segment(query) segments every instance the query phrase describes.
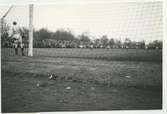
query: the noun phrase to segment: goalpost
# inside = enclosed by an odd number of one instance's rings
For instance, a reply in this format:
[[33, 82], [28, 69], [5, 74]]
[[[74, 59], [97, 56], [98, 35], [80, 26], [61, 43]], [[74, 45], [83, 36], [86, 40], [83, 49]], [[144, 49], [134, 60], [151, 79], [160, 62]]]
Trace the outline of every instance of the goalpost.
[[30, 4], [29, 7], [29, 41], [28, 52], [28, 56], [33, 56], [33, 4]]
[[[29, 35], [28, 40], [28, 56], [33, 56], [33, 4], [29, 4], [29, 27], [28, 28], [29, 30], [28, 37]], [[12, 9], [14, 6], [12, 5], [4, 14], [1, 18], [0, 16], [0, 38], [1, 40], [1, 36], [3, 31], [3, 26], [5, 18], [7, 17], [9, 13]]]
[[[13, 6], [11, 6], [5, 13], [2, 17], [0, 17], [0, 45], [1, 45], [1, 36], [3, 31], [3, 23], [5, 18], [8, 14], [9, 13]], [[1, 49], [1, 48], [0, 49]], [[0, 51], [1, 51], [1, 50]]]

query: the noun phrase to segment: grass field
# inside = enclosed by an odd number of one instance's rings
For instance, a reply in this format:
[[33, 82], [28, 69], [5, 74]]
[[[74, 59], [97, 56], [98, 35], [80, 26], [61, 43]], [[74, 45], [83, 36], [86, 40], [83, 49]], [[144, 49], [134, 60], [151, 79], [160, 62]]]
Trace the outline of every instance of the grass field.
[[[74, 58], [78, 58], [95, 59], [111, 60], [122, 61], [147, 61], [158, 62], [162, 61], [162, 50], [154, 50], [136, 49], [91, 49], [84, 49], [76, 48], [78, 49], [70, 48], [34, 48], [34, 56], [51, 57], [57, 57]], [[2, 49], [2, 55], [10, 56], [14, 56], [14, 49], [8, 48], [4, 48], [6, 49]], [[28, 49], [25, 49], [25, 52], [27, 56]]]
[[[9, 49], [2, 49], [2, 112], [30, 112], [53, 111], [89, 110], [130, 110], [153, 109], [162, 109], [162, 50], [151, 50], [129, 49], [128, 50], [122, 49], [92, 49], [94, 50], [86, 49], [48, 49], [44, 48], [42, 49], [34, 49], [34, 57], [18, 56], [13, 56], [14, 54], [13, 50]], [[48, 74], [54, 74], [59, 77], [55, 80], [49, 80]], [[9, 52], [11, 53], [4, 56], [4, 53]]]

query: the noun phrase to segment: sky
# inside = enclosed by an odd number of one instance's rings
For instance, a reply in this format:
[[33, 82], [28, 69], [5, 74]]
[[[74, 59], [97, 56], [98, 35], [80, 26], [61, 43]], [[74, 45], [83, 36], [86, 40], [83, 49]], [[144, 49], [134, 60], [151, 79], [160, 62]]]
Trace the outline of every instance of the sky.
[[[33, 24], [35, 29], [38, 30], [41, 28], [46, 28], [51, 31], [55, 31], [61, 29], [69, 30], [76, 36], [83, 33], [89, 35], [92, 39], [99, 38], [103, 35], [107, 35], [109, 39], [110, 38], [116, 38], [114, 39], [124, 40], [125, 38], [129, 38], [134, 41], [144, 40], [147, 42], [154, 40], [158, 40], [162, 39], [162, 30], [163, 32], [162, 25], [162, 18], [163, 20], [162, 13], [162, 2], [118, 2], [114, 3], [110, 2], [103, 2], [101, 3], [91, 2], [89, 3], [64, 3], [51, 5], [43, 4], [37, 5], [36, 3], [34, 6], [34, 17]], [[23, 26], [28, 27], [29, 18], [28, 9], [28, 5], [15, 5], [9, 13], [7, 17], [6, 16], [6, 20], [10, 25], [14, 21], [18, 22], [19, 26]], [[0, 17], [4, 14], [9, 7], [9, 5], [0, 5]]]

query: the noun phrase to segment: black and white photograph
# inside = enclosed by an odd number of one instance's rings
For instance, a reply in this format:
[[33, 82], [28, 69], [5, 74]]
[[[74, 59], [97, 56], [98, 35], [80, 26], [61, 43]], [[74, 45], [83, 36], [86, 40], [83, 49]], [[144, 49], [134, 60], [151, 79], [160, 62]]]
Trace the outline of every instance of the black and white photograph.
[[152, 110], [163, 110], [163, 48], [163, 1], [154, 0], [152, 1], [129, 1], [119, 2], [115, 0], [70, 0], [63, 0], [56, 3], [48, 4], [44, 3], [40, 4], [36, 2], [18, 4], [14, 3], [4, 4], [0, 4], [0, 19], [1, 57], [1, 113], [22, 113], [45, 112], [57, 112], [108, 111], [126, 111], [143, 110], [147, 111]]

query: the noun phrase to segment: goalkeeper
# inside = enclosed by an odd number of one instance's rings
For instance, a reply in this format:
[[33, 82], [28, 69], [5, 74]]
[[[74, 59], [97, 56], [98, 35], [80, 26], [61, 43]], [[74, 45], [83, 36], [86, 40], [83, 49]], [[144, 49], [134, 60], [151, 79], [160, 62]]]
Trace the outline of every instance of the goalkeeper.
[[9, 34], [11, 38], [12, 36], [15, 50], [15, 54], [18, 55], [18, 49], [21, 48], [21, 53], [23, 57], [24, 55], [24, 46], [22, 42], [22, 37], [20, 32], [22, 31], [19, 31], [19, 27], [17, 27], [17, 22], [13, 22], [13, 26], [12, 29]]

